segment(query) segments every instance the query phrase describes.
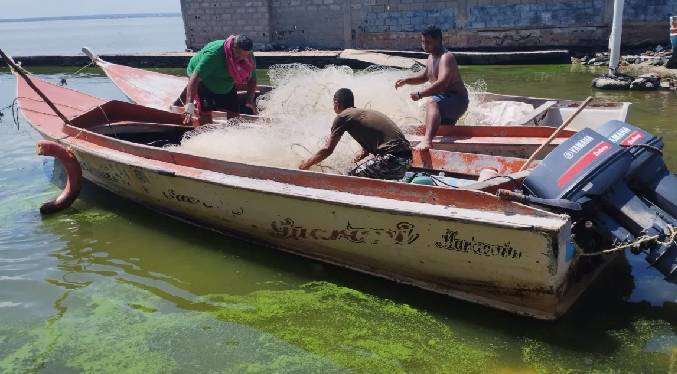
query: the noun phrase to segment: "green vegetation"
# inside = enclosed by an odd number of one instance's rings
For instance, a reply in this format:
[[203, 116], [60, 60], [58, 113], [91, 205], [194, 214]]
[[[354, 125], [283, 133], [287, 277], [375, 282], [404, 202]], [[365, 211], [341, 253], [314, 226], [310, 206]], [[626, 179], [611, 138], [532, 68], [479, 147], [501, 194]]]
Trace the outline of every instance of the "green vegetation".
[[244, 297], [221, 295], [212, 295], [206, 299], [211, 303], [216, 302], [220, 307], [213, 312], [222, 319], [255, 327], [272, 334], [303, 349], [327, 358], [341, 365], [361, 372], [382, 373], [413, 372], [487, 372], [494, 355], [483, 350], [455, 334], [450, 327], [428, 314], [405, 305], [385, 300], [347, 288], [324, 282], [311, 282], [298, 289], [285, 291], [260, 291]]

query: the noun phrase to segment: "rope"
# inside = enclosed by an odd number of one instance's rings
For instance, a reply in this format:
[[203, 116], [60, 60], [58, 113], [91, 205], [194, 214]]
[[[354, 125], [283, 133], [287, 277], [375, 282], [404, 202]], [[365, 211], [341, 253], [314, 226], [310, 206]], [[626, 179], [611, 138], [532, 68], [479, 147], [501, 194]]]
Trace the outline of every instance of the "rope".
[[17, 107], [18, 102], [18, 98], [15, 98], [10, 105], [0, 108], [0, 124], [2, 121], [2, 119], [4, 116], [3, 110], [4, 111], [8, 109], [11, 109], [11, 114], [13, 122], [16, 126], [18, 131], [20, 127], [19, 116], [19, 110]]
[[663, 155], [663, 151], [659, 148], [648, 144], [636, 144], [632, 145], [621, 145], [622, 147], [629, 148], [636, 148], [634, 147], [641, 148], [646, 148], [652, 150], [656, 152], [660, 155], [662, 156]]
[[71, 74], [66, 74], [62, 77], [60, 81], [60, 85], [63, 86], [67, 85], [67, 79], [69, 79], [77, 75], [84, 70], [94, 65], [95, 63], [94, 61], [90, 61], [90, 63], [79, 69], [75, 72]]
[[662, 236], [661, 234], [655, 235], [650, 236], [644, 235], [638, 238], [633, 242], [621, 245], [605, 250], [596, 252], [584, 253], [579, 252], [578, 255], [581, 256], [594, 256], [603, 255], [625, 250], [626, 249], [638, 246], [641, 244], [654, 241], [660, 244], [666, 245], [674, 242], [677, 237], [677, 228], [670, 225], [667, 226], [669, 232], [670, 232], [667, 236], [667, 240], [663, 241], [658, 239]]
[[[458, 188], [458, 187], [451, 185], [445, 182], [437, 176], [431, 175], [433, 174], [428, 174], [428, 177], [430, 177], [434, 184], [437, 186], [436, 182], [442, 184], [442, 185], [454, 188]], [[424, 175], [427, 173], [423, 173]]]
[[[64, 107], [78, 111], [80, 114], [84, 113], [83, 109], [80, 108], [72, 105], [52, 100], [53, 101], [51, 102], [60, 107]], [[19, 99], [36, 102], [39, 103], [44, 103], [44, 100], [38, 98], [38, 99], [30, 97], [22, 96], [17, 97], [17, 99]], [[51, 115], [56, 116], [56, 113]]]
[[[115, 137], [115, 138], [119, 139], [116, 129], [112, 126], [111, 127], [111, 122], [106, 113], [101, 106], [97, 106], [97, 107], [103, 114], [107, 122], [107, 124], [108, 128], [112, 130]], [[79, 133], [78, 136], [80, 135]]]

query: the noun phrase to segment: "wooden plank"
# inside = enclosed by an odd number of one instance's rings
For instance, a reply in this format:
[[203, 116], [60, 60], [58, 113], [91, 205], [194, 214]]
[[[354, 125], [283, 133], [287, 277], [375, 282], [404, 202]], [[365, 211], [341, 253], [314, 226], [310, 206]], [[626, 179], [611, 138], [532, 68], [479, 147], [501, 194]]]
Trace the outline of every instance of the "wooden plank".
[[387, 55], [387, 54], [358, 50], [348, 49], [339, 54], [339, 59], [350, 60], [357, 60], [376, 65], [405, 69], [410, 69], [418, 65], [422, 65], [416, 59], [404, 57]]

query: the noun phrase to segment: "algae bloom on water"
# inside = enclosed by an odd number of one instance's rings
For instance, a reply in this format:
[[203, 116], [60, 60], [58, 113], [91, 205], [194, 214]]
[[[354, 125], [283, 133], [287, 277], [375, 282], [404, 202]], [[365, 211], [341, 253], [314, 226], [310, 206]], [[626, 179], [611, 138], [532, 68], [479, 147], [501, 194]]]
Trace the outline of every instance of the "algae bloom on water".
[[221, 319], [258, 328], [310, 352], [326, 358], [341, 366], [361, 372], [385, 373], [404, 372], [488, 372], [494, 359], [493, 354], [455, 335], [449, 326], [429, 315], [404, 304], [399, 304], [326, 282], [311, 282], [297, 289], [281, 291], [259, 291], [246, 296], [212, 295], [203, 300], [217, 307], [212, 311]]

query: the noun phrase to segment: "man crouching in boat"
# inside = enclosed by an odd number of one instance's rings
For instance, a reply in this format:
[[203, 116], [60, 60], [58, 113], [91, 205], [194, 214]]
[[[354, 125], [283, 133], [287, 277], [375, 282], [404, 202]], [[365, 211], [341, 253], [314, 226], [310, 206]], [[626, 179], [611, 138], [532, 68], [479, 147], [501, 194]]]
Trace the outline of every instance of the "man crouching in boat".
[[405, 79], [398, 80], [395, 84], [396, 89], [405, 85], [418, 85], [428, 82], [432, 83], [429, 87], [411, 94], [412, 101], [418, 101], [426, 97], [432, 97], [426, 106], [425, 135], [423, 141], [415, 147], [422, 151], [432, 148], [432, 141], [442, 123], [454, 125], [467, 109], [469, 101], [468, 93], [459, 71], [454, 55], [443, 47], [442, 31], [435, 26], [430, 26], [421, 33], [422, 46], [425, 52], [430, 54], [426, 64], [426, 69], [419, 74]]
[[347, 175], [377, 179], [398, 180], [402, 178], [411, 164], [412, 158], [412, 151], [409, 143], [395, 123], [382, 113], [372, 110], [355, 108], [353, 91], [343, 87], [336, 92], [333, 99], [334, 105], [334, 110], [337, 115], [332, 125], [331, 132], [325, 146], [309, 159], [301, 163], [299, 168], [305, 170], [327, 158], [332, 154], [344, 133], [348, 132], [362, 147], [362, 152], [354, 158], [356, 163], [370, 154], [375, 156], [371, 159], [351, 170]]
[[200, 111], [227, 111], [239, 114], [240, 110], [237, 93], [238, 87], [246, 87], [247, 92], [246, 105], [255, 115], [257, 112], [254, 100], [257, 83], [256, 74], [256, 62], [252, 52], [253, 48], [253, 41], [244, 35], [232, 35], [225, 40], [217, 40], [209, 43], [191, 58], [187, 68], [187, 72], [190, 78], [183, 97], [187, 97], [184, 108], [186, 115], [183, 124], [190, 124], [192, 114], [195, 112], [194, 100], [197, 95]]

